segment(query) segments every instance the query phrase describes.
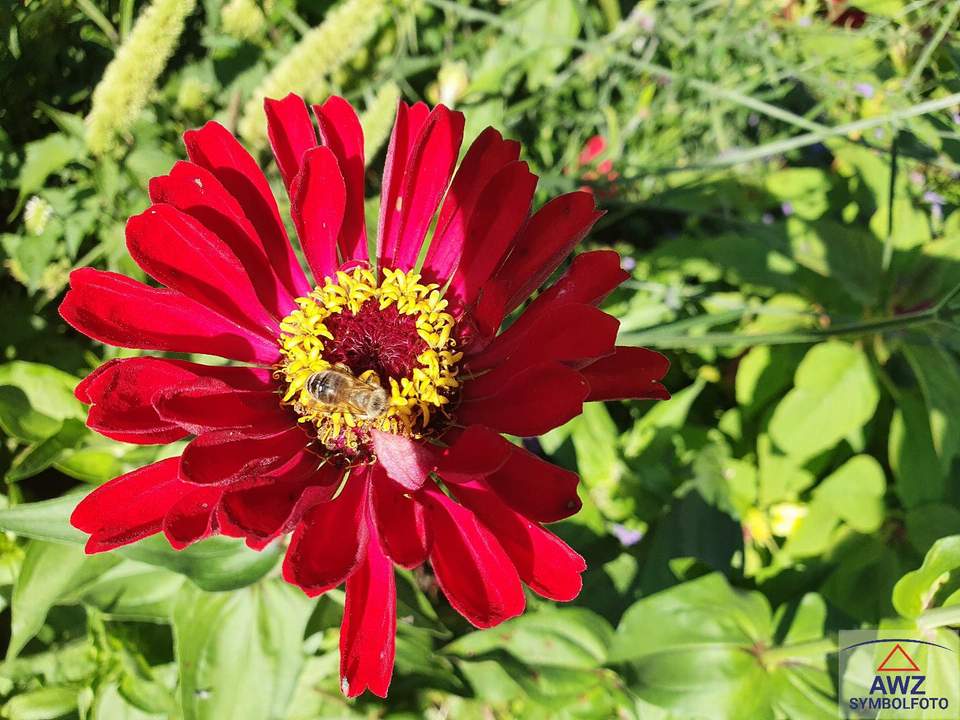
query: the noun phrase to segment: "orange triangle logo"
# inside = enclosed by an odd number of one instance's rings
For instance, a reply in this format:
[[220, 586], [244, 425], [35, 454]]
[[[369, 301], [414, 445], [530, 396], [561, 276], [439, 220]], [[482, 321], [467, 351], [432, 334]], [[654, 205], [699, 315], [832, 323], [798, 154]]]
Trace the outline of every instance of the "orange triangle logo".
[[903, 648], [898, 642], [877, 668], [877, 672], [898, 672], [919, 671], [920, 669], [912, 658]]

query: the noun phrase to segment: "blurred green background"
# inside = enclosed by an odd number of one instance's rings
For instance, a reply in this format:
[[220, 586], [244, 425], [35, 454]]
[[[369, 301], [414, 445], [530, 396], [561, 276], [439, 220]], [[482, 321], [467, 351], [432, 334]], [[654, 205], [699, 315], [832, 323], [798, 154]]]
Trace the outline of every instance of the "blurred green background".
[[[931, 633], [960, 624], [960, 468], [960, 5], [952, 0], [669, 0], [507, 0], [471, 3], [446, 0], [20, 0], [0, 7], [0, 421], [5, 488], [0, 520], [0, 629], [7, 659], [0, 667], [0, 717], [16, 720], [58, 718], [239, 720], [337, 718], [835, 718], [836, 630], [877, 625]], [[607, 212], [585, 247], [615, 247], [633, 276], [606, 304], [621, 321], [621, 342], [658, 348], [672, 359], [670, 402], [589, 404], [584, 415], [538, 441], [551, 460], [582, 473], [583, 512], [555, 528], [589, 560], [582, 597], [562, 608], [530, 596], [526, 615], [479, 633], [449, 609], [427, 571], [401, 572], [397, 668], [388, 701], [342, 699], [337, 674], [341, 591], [311, 602], [277, 578], [277, 548], [259, 555], [217, 538], [178, 555], [155, 538], [107, 556], [85, 557], [67, 518], [76, 498], [69, 494], [179, 450], [118, 444], [88, 432], [71, 388], [94, 366], [120, 354], [68, 330], [55, 312], [72, 268], [91, 264], [143, 278], [123, 244], [124, 221], [147, 206], [146, 183], [183, 157], [179, 134], [214, 117], [239, 133], [280, 184], [266, 148], [261, 100], [294, 91], [315, 102], [338, 92], [358, 106], [368, 141], [370, 213], [374, 213], [384, 146], [397, 98], [445, 103], [466, 112], [468, 140], [489, 124], [524, 143], [524, 157], [541, 177], [539, 199], [588, 185]]]

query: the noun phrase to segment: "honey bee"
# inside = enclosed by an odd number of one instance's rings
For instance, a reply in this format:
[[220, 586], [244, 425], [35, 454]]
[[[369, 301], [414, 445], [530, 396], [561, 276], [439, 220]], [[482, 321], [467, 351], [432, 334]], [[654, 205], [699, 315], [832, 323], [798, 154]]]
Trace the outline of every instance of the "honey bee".
[[349, 412], [360, 420], [374, 420], [383, 416], [388, 409], [389, 399], [386, 391], [375, 379], [372, 383], [355, 377], [347, 366], [339, 363], [329, 369], [312, 374], [304, 384], [309, 395], [320, 404], [326, 406], [330, 412]]

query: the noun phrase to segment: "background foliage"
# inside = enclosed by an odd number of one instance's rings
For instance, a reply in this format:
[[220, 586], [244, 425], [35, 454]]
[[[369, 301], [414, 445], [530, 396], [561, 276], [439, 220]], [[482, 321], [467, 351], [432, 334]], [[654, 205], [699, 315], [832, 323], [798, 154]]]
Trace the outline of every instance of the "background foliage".
[[[835, 716], [835, 630], [870, 625], [931, 629], [960, 625], [960, 493], [960, 209], [960, 79], [959, 4], [946, 0], [863, 0], [854, 8], [833, 0], [494, 1], [282, 0], [26, 0], [0, 7], [0, 345], [0, 465], [6, 488], [0, 525], [0, 602], [6, 661], [0, 667], [0, 716], [14, 720], [53, 718], [306, 719], [363, 716], [455, 718], [823, 718]], [[91, 434], [71, 388], [104, 359], [128, 353], [94, 344], [66, 328], [55, 312], [71, 267], [93, 264], [141, 277], [122, 244], [124, 219], [147, 206], [146, 183], [183, 156], [178, 135], [214, 116], [264, 152], [260, 99], [296, 90], [315, 102], [336, 91], [360, 106], [368, 142], [382, 149], [397, 97], [449, 103], [467, 112], [469, 137], [491, 123], [520, 141], [541, 182], [541, 198], [589, 183], [608, 212], [588, 244], [619, 248], [634, 278], [609, 301], [626, 342], [659, 348], [672, 358], [670, 402], [596, 405], [537, 444], [552, 460], [581, 472], [584, 511], [558, 529], [590, 562], [582, 597], [563, 608], [531, 598], [528, 614], [491, 631], [476, 632], [450, 610], [427, 573], [401, 573], [397, 671], [388, 701], [345, 702], [337, 689], [337, 640], [342, 593], [310, 601], [277, 578], [278, 548], [257, 555], [220, 538], [176, 554], [155, 537], [108, 556], [85, 557], [67, 520], [77, 489], [100, 483], [177, 449], [127, 446]], [[369, 197], [376, 197], [378, 172], [370, 174]]]

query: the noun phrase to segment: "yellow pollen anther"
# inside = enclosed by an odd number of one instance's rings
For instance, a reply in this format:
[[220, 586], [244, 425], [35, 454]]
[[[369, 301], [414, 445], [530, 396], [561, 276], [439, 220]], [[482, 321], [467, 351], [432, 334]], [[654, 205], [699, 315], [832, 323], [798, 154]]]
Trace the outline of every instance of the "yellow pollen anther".
[[[299, 421], [315, 424], [319, 441], [334, 450], [357, 451], [370, 428], [411, 437], [420, 437], [430, 432], [430, 423], [440, 417], [447, 417], [451, 394], [459, 387], [457, 375], [462, 353], [457, 352], [452, 338], [455, 321], [445, 310], [447, 303], [436, 284], [422, 284], [419, 273], [383, 268], [383, 280], [378, 284], [376, 276], [369, 268], [357, 267], [348, 272], [340, 271], [306, 296], [295, 299], [297, 308], [281, 321], [279, 343], [282, 358], [274, 374], [287, 383], [282, 402], [292, 405], [300, 416]], [[356, 315], [367, 302], [373, 302], [380, 312], [394, 306], [400, 316], [414, 316], [415, 332], [428, 348], [418, 355], [409, 377], [380, 378], [374, 370], [361, 371], [357, 379], [388, 389], [389, 401], [386, 411], [374, 420], [342, 408], [319, 403], [306, 389], [307, 380], [315, 373], [330, 369], [334, 361], [324, 354], [339, 341], [326, 323], [331, 317], [349, 312]]]

